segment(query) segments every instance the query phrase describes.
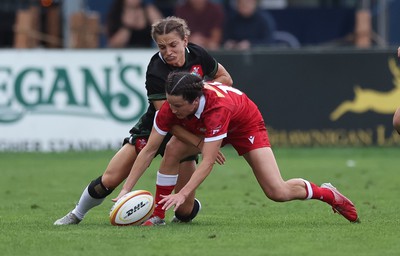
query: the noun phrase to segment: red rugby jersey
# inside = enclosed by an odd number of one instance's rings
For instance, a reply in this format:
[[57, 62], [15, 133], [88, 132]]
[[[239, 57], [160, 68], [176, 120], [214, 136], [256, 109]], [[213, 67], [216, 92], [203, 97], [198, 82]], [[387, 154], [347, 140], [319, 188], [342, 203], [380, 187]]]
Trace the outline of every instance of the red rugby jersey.
[[250, 127], [257, 126], [263, 120], [262, 116], [254, 102], [249, 99], [246, 94], [235, 88], [219, 84], [206, 84], [203, 90], [204, 95], [201, 97], [199, 107], [195, 114], [183, 119], [178, 119], [172, 112], [167, 101], [166, 101], [155, 116], [154, 126], [158, 133], [165, 135], [173, 125], [180, 125], [184, 127], [189, 131], [195, 134], [203, 136], [205, 142], [218, 140], [227, 137], [234, 137], [237, 135], [242, 135], [248, 131]]

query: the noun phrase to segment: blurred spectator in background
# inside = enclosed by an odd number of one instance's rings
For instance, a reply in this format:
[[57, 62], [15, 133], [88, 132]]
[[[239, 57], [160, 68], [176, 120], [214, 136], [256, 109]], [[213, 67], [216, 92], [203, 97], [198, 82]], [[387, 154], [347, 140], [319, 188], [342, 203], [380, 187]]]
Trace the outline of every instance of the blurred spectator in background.
[[211, 50], [219, 49], [222, 41], [223, 27], [225, 15], [223, 5], [206, 0], [186, 0], [175, 9], [175, 15], [186, 20], [191, 31], [189, 41]]
[[152, 2], [148, 0], [114, 0], [107, 18], [107, 41], [108, 47], [115, 48], [131, 47], [148, 48], [153, 46], [153, 41], [151, 37], [151, 24], [162, 18], [162, 14]]
[[224, 48], [229, 49], [246, 50], [251, 48], [251, 47], [272, 45], [274, 41], [273, 34], [276, 29], [275, 20], [265, 11], [260, 10], [257, 4], [257, 0], [236, 0], [236, 8], [228, 17], [225, 25], [224, 34]]
[[13, 39], [14, 35], [13, 26], [15, 22], [16, 11], [6, 11], [0, 10], [0, 47], [12, 47], [14, 42]]

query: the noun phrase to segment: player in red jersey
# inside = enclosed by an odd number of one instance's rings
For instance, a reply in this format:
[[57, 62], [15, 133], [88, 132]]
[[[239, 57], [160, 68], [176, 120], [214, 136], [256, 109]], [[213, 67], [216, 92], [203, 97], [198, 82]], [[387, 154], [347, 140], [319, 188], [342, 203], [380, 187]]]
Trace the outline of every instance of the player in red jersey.
[[[163, 206], [163, 210], [167, 210], [174, 206], [176, 212], [186, 199], [204, 180], [210, 173], [217, 158], [220, 147], [229, 143], [235, 148], [239, 155], [242, 155], [251, 167], [266, 196], [274, 201], [283, 202], [299, 199], [318, 199], [331, 205], [334, 211], [342, 215], [351, 222], [359, 222], [358, 214], [352, 202], [344, 196], [334, 187], [329, 183], [325, 183], [320, 186], [303, 179], [292, 179], [285, 181], [282, 178], [269, 141], [263, 118], [256, 105], [242, 92], [234, 88], [222, 85], [215, 85], [204, 82], [201, 78], [186, 72], [173, 72], [168, 77], [166, 87], [167, 99], [156, 115], [154, 125], [147, 144], [139, 155], [132, 169], [137, 171], [146, 169], [152, 161], [153, 157], [164, 137], [172, 127], [179, 125], [184, 127], [190, 132], [202, 137], [198, 147], [188, 143], [182, 142], [186, 147], [181, 146], [179, 152], [167, 146], [160, 171], [162, 174], [177, 170], [179, 161], [182, 157], [201, 152], [203, 159], [188, 182], [178, 193], [167, 195], [157, 203]], [[132, 189], [132, 179], [129, 175], [118, 197], [122, 196]]]
[[[77, 204], [69, 213], [54, 222], [54, 225], [71, 225], [80, 223], [89, 211], [103, 202], [113, 191], [131, 173], [131, 168], [141, 150], [145, 146], [152, 127], [155, 113], [162, 105], [166, 99], [165, 90], [165, 82], [169, 73], [176, 70], [189, 72], [205, 79], [222, 82], [229, 85], [233, 83], [232, 79], [228, 71], [203, 48], [188, 41], [190, 31], [185, 20], [172, 16], [160, 20], [152, 25], [152, 37], [159, 51], [153, 55], [148, 65], [146, 73], [146, 87], [149, 104], [146, 112], [129, 132], [130, 136], [124, 139], [123, 145], [110, 161], [103, 174], [90, 182], [84, 189]], [[157, 189], [161, 190], [155, 193], [167, 193], [164, 188], [174, 187], [177, 192], [190, 177], [195, 168], [195, 160], [198, 155], [193, 155], [181, 161], [179, 175], [164, 175], [157, 173]], [[183, 216], [190, 216], [194, 218], [199, 211], [200, 203], [192, 194], [179, 212]], [[179, 129], [172, 132], [175, 136], [183, 136], [187, 139], [198, 141], [197, 137], [187, 133], [184, 129]], [[165, 145], [172, 135], [168, 134], [155, 155], [163, 155]], [[143, 173], [136, 173], [136, 182], [140, 177]]]

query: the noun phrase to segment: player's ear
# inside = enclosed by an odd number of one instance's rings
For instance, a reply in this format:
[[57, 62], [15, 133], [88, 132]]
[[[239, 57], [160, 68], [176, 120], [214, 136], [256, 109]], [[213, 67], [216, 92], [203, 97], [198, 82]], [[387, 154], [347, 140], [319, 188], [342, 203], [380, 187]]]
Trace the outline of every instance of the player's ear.
[[183, 38], [185, 49], [188, 45], [188, 43], [189, 41], [187, 36], [185, 36], [184, 39]]

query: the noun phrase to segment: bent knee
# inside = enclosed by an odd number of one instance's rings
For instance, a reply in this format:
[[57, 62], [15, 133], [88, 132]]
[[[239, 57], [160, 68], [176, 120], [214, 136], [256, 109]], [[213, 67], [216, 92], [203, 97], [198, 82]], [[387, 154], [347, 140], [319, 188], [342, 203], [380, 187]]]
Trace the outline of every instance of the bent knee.
[[106, 197], [113, 192], [113, 188], [108, 188], [103, 184], [102, 180], [102, 176], [99, 177], [91, 182], [88, 186], [88, 192], [90, 196], [97, 199], [101, 199]]
[[181, 157], [187, 150], [187, 146], [183, 143], [176, 139], [172, 139], [166, 144], [166, 148], [164, 154], [165, 155], [167, 155], [171, 157], [173, 156], [177, 158], [181, 158]]
[[291, 199], [290, 198], [288, 191], [284, 189], [272, 189], [264, 191], [265, 195], [271, 200], [277, 202], [285, 202]]

